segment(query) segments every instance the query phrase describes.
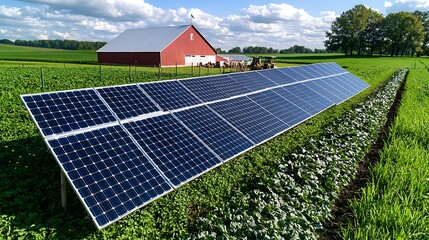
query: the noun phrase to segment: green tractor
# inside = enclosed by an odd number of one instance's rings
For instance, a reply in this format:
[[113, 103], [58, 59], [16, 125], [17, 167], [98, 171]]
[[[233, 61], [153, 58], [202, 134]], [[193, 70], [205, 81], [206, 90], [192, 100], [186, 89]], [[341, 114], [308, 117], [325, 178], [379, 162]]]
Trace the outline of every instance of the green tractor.
[[249, 67], [253, 70], [268, 69], [275, 68], [275, 61], [276, 57], [274, 56], [262, 56], [264, 57], [254, 56], [252, 62]]

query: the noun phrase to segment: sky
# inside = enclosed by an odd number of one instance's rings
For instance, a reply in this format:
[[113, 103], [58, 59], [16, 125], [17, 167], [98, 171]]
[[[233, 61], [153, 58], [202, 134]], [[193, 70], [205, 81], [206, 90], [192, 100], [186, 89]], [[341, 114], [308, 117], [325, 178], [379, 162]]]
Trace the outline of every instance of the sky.
[[272, 47], [276, 49], [285, 49], [295, 45], [303, 45], [309, 48], [324, 49], [325, 32], [330, 29], [331, 24], [341, 13], [350, 9], [358, 4], [362, 4], [386, 15], [393, 12], [418, 10], [429, 11], [429, 0], [392, 0], [388, 1], [378, 0], [285, 0], [281, 1], [275, 0], [268, 1], [254, 0], [241, 1], [237, 0], [198, 1], [194, 0], [136, 0], [1, 0], [0, 5], [0, 39], [20, 40], [59, 39], [64, 39], [84, 41], [103, 41], [108, 42], [127, 29], [191, 24], [191, 14], [193, 17], [192, 22], [213, 47], [228, 50], [234, 47], [259, 46]]

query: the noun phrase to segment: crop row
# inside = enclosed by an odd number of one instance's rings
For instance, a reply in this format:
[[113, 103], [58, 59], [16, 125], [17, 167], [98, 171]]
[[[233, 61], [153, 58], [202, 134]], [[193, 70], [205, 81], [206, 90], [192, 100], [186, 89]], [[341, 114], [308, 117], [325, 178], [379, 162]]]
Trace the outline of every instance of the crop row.
[[340, 189], [348, 183], [354, 176], [357, 164], [376, 139], [379, 128], [384, 124], [388, 112], [394, 100], [397, 90], [406, 74], [406, 69], [397, 72], [385, 86], [376, 93], [357, 105], [354, 109], [350, 110], [325, 129], [319, 138], [310, 140], [300, 151], [277, 160], [275, 164], [278, 171], [272, 175], [264, 173], [258, 173], [255, 178], [258, 183], [255, 188], [243, 193], [239, 191], [231, 200], [229, 204], [219, 208], [214, 212], [199, 219], [198, 228], [193, 237], [204, 239], [221, 237], [227, 239], [252, 239], [259, 238], [274, 239], [287, 238], [316, 239], [318, 235], [317, 231], [321, 229], [321, 221], [328, 217], [334, 200]]
[[428, 123], [429, 115], [429, 81], [426, 67], [420, 65], [419, 69], [410, 71], [405, 88], [398, 114], [386, 141], [383, 150], [380, 154], [380, 162], [371, 169], [371, 181], [363, 190], [360, 198], [351, 202], [351, 209], [355, 217], [343, 231], [345, 239], [429, 239], [429, 127]]

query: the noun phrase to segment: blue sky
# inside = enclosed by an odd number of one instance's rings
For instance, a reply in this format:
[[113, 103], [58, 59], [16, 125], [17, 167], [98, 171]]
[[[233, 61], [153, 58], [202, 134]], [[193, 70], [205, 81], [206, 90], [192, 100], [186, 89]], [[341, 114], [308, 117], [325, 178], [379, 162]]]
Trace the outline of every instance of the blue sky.
[[329, 30], [332, 21], [343, 12], [359, 4], [363, 4], [386, 15], [391, 12], [420, 10], [429, 12], [429, 0], [393, 0], [387, 1], [371, 0], [296, 0], [282, 1], [278, 0], [264, 1], [258, 0], [238, 1], [228, 0], [206, 1], [183, 0], [46, 0], [2, 0], [0, 4], [0, 40], [5, 38], [10, 40], [23, 39], [29, 40], [40, 39], [67, 39], [91, 41], [109, 41], [126, 29], [189, 24], [191, 14], [195, 17], [194, 24], [205, 37], [215, 48], [219, 47], [225, 50], [235, 47], [262, 46], [284, 49], [294, 45], [303, 45], [310, 48], [324, 48], [325, 31]]

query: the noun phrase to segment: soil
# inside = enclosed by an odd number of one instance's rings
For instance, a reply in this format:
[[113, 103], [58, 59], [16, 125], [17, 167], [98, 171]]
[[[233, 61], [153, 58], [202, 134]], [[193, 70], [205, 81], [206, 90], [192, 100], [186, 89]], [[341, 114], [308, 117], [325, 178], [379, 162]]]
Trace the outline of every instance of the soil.
[[354, 179], [345, 187], [341, 190], [337, 198], [331, 211], [330, 218], [322, 221], [323, 229], [320, 231], [319, 240], [343, 239], [341, 232], [341, 227], [345, 227], [354, 216], [349, 204], [350, 200], [360, 197], [361, 190], [366, 187], [370, 179], [370, 167], [376, 165], [380, 159], [380, 152], [382, 151], [390, 129], [394, 122], [400, 105], [405, 86], [407, 76], [406, 74], [405, 78], [397, 92], [396, 97], [388, 113], [385, 125], [380, 129], [377, 140], [371, 147], [362, 160], [358, 163], [357, 172]]

